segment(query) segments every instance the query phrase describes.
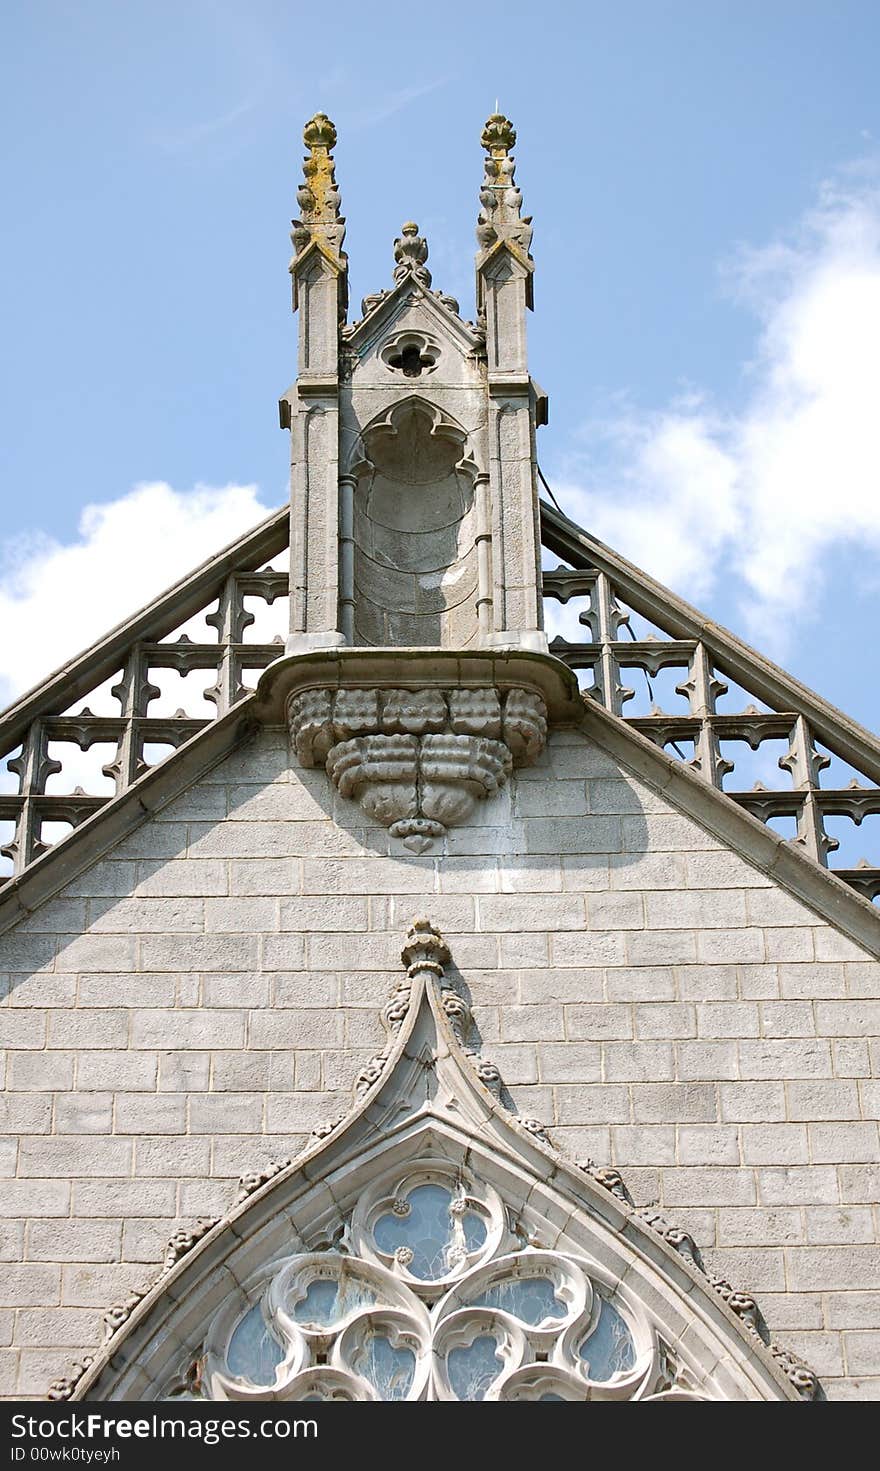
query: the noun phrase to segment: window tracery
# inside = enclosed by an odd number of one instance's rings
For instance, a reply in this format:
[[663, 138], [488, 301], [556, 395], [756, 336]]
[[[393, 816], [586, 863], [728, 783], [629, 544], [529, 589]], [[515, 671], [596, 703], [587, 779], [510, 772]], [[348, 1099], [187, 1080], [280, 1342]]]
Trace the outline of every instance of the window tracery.
[[614, 1400], [650, 1397], [661, 1367], [661, 1345], [648, 1320], [598, 1275], [594, 1264], [574, 1254], [522, 1245], [500, 1196], [492, 1187], [431, 1157], [388, 1174], [365, 1193], [354, 1209], [341, 1249], [297, 1254], [275, 1264], [245, 1303], [238, 1298], [222, 1307], [206, 1334], [203, 1352], [184, 1378], [168, 1386], [165, 1398], [325, 1400]]

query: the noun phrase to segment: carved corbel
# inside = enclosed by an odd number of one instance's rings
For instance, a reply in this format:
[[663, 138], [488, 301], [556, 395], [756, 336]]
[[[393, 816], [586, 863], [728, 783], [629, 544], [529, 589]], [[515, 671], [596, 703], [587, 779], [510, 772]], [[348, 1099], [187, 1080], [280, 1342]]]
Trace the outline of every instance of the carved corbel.
[[497, 793], [504, 785], [514, 767], [531, 764], [540, 756], [547, 738], [547, 708], [540, 694], [517, 688], [502, 693], [493, 688], [460, 690], [430, 688], [419, 690], [384, 689], [306, 690], [289, 696], [287, 718], [294, 748], [303, 767], [323, 766], [340, 795], [358, 801], [363, 811], [386, 827], [412, 851], [420, 853], [470, 815], [476, 803]]

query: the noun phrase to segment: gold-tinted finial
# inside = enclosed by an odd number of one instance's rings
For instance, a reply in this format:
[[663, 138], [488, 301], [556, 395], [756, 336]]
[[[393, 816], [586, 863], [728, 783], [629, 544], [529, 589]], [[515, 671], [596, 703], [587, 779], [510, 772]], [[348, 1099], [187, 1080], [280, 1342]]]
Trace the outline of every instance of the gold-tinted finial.
[[318, 148], [331, 149], [337, 144], [337, 134], [335, 126], [326, 114], [318, 111], [305, 125], [303, 131], [303, 140], [306, 146], [313, 152]]
[[496, 110], [488, 119], [481, 134], [481, 145], [494, 156], [500, 156], [510, 152], [515, 147], [517, 135], [514, 126], [508, 118]]
[[330, 150], [335, 146], [337, 139], [336, 127], [325, 113], [319, 111], [303, 127], [303, 140], [309, 151], [303, 162], [304, 180], [297, 192], [297, 201], [301, 210], [301, 218], [293, 223], [292, 240], [296, 259], [313, 238], [320, 238], [340, 260], [344, 261], [341, 250], [345, 232], [343, 219], [340, 214], [341, 196], [335, 181], [335, 164]]
[[496, 110], [488, 119], [482, 131], [481, 142], [488, 155], [484, 161], [484, 176], [480, 192], [481, 209], [478, 216], [477, 237], [481, 252], [489, 251], [500, 238], [521, 250], [528, 261], [532, 235], [531, 220], [521, 216], [522, 196], [515, 183], [515, 161], [511, 154], [516, 142], [516, 130], [508, 117]]

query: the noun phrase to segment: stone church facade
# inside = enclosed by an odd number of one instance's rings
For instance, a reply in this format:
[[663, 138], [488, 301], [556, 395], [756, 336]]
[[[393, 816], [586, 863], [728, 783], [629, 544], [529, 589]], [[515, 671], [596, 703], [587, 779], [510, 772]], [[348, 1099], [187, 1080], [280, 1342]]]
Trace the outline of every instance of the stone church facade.
[[[291, 269], [299, 324], [299, 375], [280, 407], [292, 440], [292, 502], [7, 711], [0, 730], [21, 790], [0, 798], [14, 872], [0, 891], [4, 1113], [0, 1373], [5, 1397], [811, 1400], [880, 1398], [880, 1256], [877, 1252], [880, 870], [834, 868], [829, 818], [880, 812], [880, 742], [538, 499], [536, 438], [547, 400], [528, 372], [524, 332], [534, 270], [505, 118], [489, 119], [478, 231], [476, 322], [430, 282], [426, 242], [408, 222], [394, 244], [394, 280], [350, 323], [332, 123], [311, 120]], [[733, 746], [784, 740], [780, 785], [731, 785]], [[106, 747], [112, 793], [64, 789], [62, 749], [84, 753]], [[156, 714], [160, 677], [200, 678], [210, 708]], [[248, 637], [252, 625], [289, 597], [283, 641]], [[544, 607], [563, 615], [570, 638], [546, 638]], [[627, 715], [639, 680], [652, 692], [649, 712]], [[679, 682], [669, 711], [654, 696], [670, 673]]]

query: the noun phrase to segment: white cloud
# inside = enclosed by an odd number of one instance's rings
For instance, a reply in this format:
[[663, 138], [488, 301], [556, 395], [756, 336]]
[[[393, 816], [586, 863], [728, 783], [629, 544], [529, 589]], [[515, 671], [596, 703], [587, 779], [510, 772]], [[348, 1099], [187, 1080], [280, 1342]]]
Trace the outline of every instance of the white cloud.
[[727, 411], [695, 392], [656, 412], [642, 413], [618, 402], [603, 420], [585, 426], [586, 450], [570, 463], [567, 480], [555, 487], [563, 507], [598, 535], [686, 595], [705, 599], [722, 576], [734, 579], [743, 619], [755, 634], [782, 647], [785, 621], [814, 614], [827, 553], [850, 547], [872, 560], [880, 557], [880, 191], [875, 171], [862, 164], [823, 189], [818, 205], [801, 221], [792, 239], [741, 251], [724, 272], [734, 294], [758, 317], [759, 331], [753, 360], [744, 367], [747, 392], [743, 409]]
[[87, 646], [268, 514], [254, 486], [201, 487], [181, 493], [162, 482], [139, 485], [116, 501], [87, 505], [80, 516], [77, 539], [65, 544], [42, 534], [21, 537], [4, 543], [0, 579], [0, 625], [5, 633], [0, 645], [0, 706], [5, 704]]

